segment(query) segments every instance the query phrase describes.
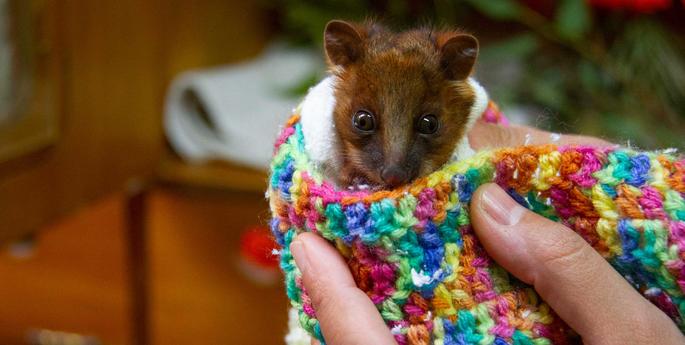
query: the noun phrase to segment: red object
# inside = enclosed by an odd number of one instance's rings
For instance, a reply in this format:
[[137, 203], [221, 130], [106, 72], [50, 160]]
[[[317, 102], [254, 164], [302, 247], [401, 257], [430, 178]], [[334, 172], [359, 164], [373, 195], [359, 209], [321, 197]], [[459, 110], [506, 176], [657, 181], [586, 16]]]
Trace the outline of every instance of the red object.
[[[587, 0], [592, 6], [600, 8], [605, 8], [613, 10], [618, 10], [625, 9], [631, 11], [642, 13], [651, 13], [670, 8], [673, 4], [673, 0]], [[683, 0], [684, 4], [685, 0]]]
[[245, 260], [251, 263], [264, 268], [275, 269], [278, 267], [278, 256], [273, 251], [277, 248], [277, 244], [268, 230], [264, 227], [256, 227], [248, 228], [242, 235], [240, 241], [240, 254]]

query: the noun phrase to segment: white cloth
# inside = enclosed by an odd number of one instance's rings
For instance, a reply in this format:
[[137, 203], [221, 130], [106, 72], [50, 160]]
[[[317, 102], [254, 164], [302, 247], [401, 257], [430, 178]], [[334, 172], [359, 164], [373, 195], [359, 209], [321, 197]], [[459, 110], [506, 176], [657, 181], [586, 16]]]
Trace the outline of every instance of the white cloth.
[[241, 64], [183, 73], [170, 86], [166, 100], [164, 124], [166, 135], [173, 149], [184, 159], [194, 162], [210, 160], [226, 160], [261, 169], [267, 168], [272, 157], [273, 141], [280, 127], [291, 113], [299, 98], [288, 95], [286, 91], [312, 75], [323, 70], [323, 63], [319, 54], [310, 51], [286, 49], [282, 47], [271, 47], [259, 58]]

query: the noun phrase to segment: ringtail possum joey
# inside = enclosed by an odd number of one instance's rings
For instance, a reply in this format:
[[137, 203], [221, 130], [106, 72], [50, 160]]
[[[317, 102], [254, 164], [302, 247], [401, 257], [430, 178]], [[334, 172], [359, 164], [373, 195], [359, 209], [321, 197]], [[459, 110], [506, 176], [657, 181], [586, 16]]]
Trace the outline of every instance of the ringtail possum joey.
[[435, 31], [426, 28], [394, 33], [376, 23], [368, 22], [360, 24], [334, 20], [327, 24], [324, 34], [324, 45], [329, 69], [333, 96], [331, 132], [333, 153], [324, 164], [324, 173], [339, 185], [345, 187], [364, 185], [374, 188], [395, 188], [436, 170], [454, 156], [470, 150], [466, 136], [468, 130], [482, 110], [484, 90], [470, 78], [478, 53], [478, 41], [471, 35], [458, 31]]

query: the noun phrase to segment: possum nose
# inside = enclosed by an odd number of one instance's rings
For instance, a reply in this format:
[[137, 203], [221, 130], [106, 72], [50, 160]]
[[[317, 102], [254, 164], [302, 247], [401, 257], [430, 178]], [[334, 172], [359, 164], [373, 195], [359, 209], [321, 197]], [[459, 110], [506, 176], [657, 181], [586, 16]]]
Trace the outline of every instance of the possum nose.
[[392, 167], [387, 167], [383, 169], [381, 173], [381, 177], [385, 184], [390, 187], [395, 187], [407, 182], [408, 178], [406, 171], [396, 166], [390, 166]]

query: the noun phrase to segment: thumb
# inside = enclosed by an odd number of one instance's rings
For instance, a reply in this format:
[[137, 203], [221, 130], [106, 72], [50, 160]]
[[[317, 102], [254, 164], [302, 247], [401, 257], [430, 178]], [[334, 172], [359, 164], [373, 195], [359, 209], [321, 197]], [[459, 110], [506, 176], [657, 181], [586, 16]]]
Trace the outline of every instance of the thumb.
[[347, 265], [339, 253], [327, 242], [321, 237], [311, 233], [302, 233], [297, 236], [290, 246], [291, 251], [298, 267], [302, 274], [303, 283], [310, 298], [327, 344], [339, 345], [358, 344], [395, 344], [394, 339], [375, 306], [366, 294], [357, 287]]
[[496, 185], [490, 184], [481, 187], [474, 195], [471, 205], [471, 217], [475, 232], [490, 256], [508, 271], [526, 283], [531, 284], [540, 295], [568, 325], [581, 335], [586, 342], [603, 338], [610, 334], [620, 338], [625, 337], [626, 343], [635, 343], [636, 333], [648, 338], [657, 330], [672, 334], [675, 327], [669, 318], [639, 294], [591, 247], [577, 234], [564, 226], [533, 213], [518, 204]]

